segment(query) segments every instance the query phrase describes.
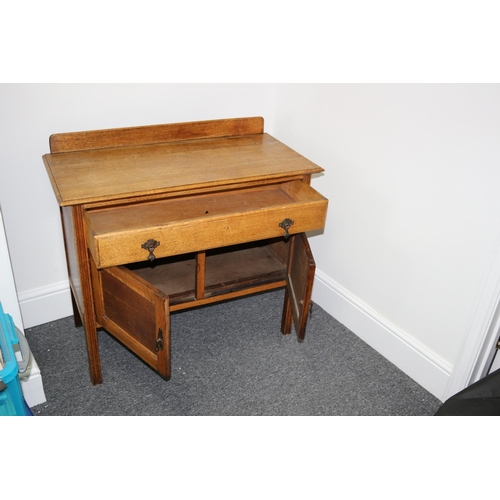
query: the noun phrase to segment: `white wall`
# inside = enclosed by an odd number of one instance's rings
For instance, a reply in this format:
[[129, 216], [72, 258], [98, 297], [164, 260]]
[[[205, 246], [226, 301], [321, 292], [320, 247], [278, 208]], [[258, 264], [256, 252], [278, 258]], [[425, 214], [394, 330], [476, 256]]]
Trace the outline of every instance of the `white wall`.
[[62, 132], [245, 116], [264, 116], [266, 129], [272, 127], [276, 85], [270, 84], [10, 84], [1, 84], [0, 89], [0, 170], [0, 196], [6, 233], [25, 327], [43, 323], [72, 314], [60, 220], [59, 209], [42, 161], [42, 155], [49, 152], [48, 138], [51, 134]]
[[2, 305], [3, 312], [11, 316], [15, 326], [24, 333], [24, 326], [18, 301], [16, 288], [11, 265], [8, 246], [4, 229], [2, 213], [0, 205], [0, 302]]
[[314, 299], [333, 315], [441, 399], [472, 326], [500, 242], [500, 167], [500, 85], [325, 84], [308, 85], [282, 85], [278, 87], [274, 131], [276, 137], [326, 169], [324, 176], [314, 179], [313, 185], [330, 200], [327, 224], [323, 235], [310, 239], [318, 268]]

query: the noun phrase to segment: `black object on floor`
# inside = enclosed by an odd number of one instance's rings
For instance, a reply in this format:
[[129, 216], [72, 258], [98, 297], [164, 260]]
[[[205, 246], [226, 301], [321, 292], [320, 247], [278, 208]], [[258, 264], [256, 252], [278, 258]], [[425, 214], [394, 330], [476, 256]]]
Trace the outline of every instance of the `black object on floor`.
[[496, 370], [448, 399], [438, 410], [434, 416], [500, 416], [500, 370]]

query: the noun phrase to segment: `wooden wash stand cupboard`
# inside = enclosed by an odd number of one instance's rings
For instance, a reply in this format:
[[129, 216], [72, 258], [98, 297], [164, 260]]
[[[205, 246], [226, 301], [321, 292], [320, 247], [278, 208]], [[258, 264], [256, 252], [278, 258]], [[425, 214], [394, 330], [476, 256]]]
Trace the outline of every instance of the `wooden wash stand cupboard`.
[[282, 334], [290, 334], [294, 324], [299, 340], [304, 338], [315, 268], [305, 232], [324, 228], [328, 201], [310, 186], [311, 175], [324, 170], [264, 132], [264, 123], [261, 117], [252, 117], [57, 134], [50, 136], [50, 152], [43, 159], [61, 210], [75, 322], [84, 326], [92, 384], [102, 383], [97, 328], [104, 328], [164, 377], [170, 377], [170, 313], [231, 298], [282, 287], [286, 289], [281, 324]]

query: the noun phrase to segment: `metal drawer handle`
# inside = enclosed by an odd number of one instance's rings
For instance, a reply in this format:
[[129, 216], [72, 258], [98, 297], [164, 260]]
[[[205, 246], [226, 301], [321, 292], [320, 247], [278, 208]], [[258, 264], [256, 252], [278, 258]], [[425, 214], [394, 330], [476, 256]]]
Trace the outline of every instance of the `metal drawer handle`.
[[156, 257], [153, 252], [154, 252], [155, 248], [160, 245], [160, 242], [153, 239], [149, 239], [144, 243], [140, 247], [149, 251], [148, 261], [152, 261], [156, 259]]
[[294, 224], [294, 221], [288, 218], [285, 218], [281, 223], [280, 221], [279, 226], [285, 230], [284, 237], [285, 238], [287, 239], [290, 236], [288, 231], [290, 227], [290, 226]]

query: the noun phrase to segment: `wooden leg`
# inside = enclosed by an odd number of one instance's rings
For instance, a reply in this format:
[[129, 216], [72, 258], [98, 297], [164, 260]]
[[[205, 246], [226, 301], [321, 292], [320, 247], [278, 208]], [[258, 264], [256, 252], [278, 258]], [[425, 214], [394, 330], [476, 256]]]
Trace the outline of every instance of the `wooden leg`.
[[86, 338], [88, 358], [91, 382], [95, 385], [102, 383], [102, 376], [97, 331], [97, 325], [95, 315], [91, 276], [91, 271], [88, 252], [86, 245], [82, 206], [73, 207], [73, 221], [81, 289], [82, 300], [83, 304], [83, 313], [82, 320]]
[[86, 242], [83, 207], [79, 206], [62, 207], [61, 212], [70, 284], [75, 326], [83, 326], [86, 338], [91, 381], [94, 385], [102, 383], [102, 378], [97, 337], [97, 326], [94, 309], [94, 304], [89, 257]]
[[97, 328], [84, 325], [85, 331], [88, 358], [90, 375], [91, 381], [93, 385], [97, 385], [102, 383], [102, 374], [100, 362], [100, 356], [99, 352], [97, 332]]
[[282, 318], [281, 329], [282, 334], [286, 335], [291, 333], [292, 329], [292, 324], [293, 318], [291, 305], [289, 297], [288, 289], [286, 289], [285, 294], [283, 310]]

